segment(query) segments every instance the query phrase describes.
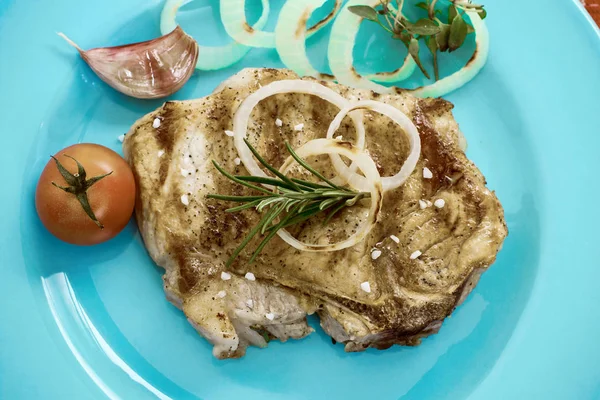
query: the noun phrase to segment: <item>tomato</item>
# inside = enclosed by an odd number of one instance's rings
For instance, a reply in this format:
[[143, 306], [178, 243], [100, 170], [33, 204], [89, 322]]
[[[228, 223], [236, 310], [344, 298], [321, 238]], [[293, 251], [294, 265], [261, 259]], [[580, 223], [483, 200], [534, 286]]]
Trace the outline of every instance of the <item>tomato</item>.
[[35, 201], [38, 214], [43, 224], [53, 235], [66, 242], [78, 245], [89, 245], [101, 243], [114, 237], [126, 226], [133, 212], [135, 200], [135, 182], [133, 174], [127, 162], [111, 149], [95, 144], [77, 144], [59, 151], [55, 156], [56, 160], [74, 176], [70, 178], [72, 184], [76, 178], [82, 183], [81, 176], [75, 174], [79, 171], [75, 159], [84, 167], [86, 182], [91, 183], [90, 179], [106, 174], [110, 174], [92, 184], [85, 192], [92, 214], [96, 217], [97, 223], [87, 213], [77, 196], [54, 185], [65, 188], [78, 185], [70, 185], [61, 173], [55, 159], [50, 159], [43, 171], [38, 182]]

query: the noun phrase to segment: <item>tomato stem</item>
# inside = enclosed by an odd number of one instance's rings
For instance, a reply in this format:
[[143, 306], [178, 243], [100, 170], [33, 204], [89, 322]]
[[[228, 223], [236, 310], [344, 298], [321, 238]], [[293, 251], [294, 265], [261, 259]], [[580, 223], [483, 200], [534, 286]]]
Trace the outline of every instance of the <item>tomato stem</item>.
[[68, 193], [75, 195], [85, 212], [100, 229], [104, 229], [103, 225], [96, 217], [89, 203], [87, 195], [87, 190], [97, 182], [113, 173], [113, 171], [99, 176], [93, 177], [87, 180], [86, 179], [87, 174], [83, 166], [74, 158], [65, 154], [63, 156], [70, 158], [76, 162], [79, 171], [75, 174], [70, 173], [59, 161], [56, 157], [52, 156], [51, 157], [55, 162], [60, 173], [69, 186], [61, 186], [52, 181], [52, 185]]

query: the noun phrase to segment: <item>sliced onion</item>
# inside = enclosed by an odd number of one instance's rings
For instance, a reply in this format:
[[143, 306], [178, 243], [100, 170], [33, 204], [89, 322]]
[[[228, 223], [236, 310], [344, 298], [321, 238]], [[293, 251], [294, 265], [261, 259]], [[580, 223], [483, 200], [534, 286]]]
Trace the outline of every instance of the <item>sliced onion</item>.
[[[276, 48], [275, 37], [275, 33], [264, 31], [260, 28], [250, 27], [246, 20], [245, 11], [245, 0], [220, 0], [221, 18], [226, 31], [233, 39], [242, 44], [253, 47]], [[309, 38], [310, 37], [324, 27], [334, 18], [336, 13], [332, 12], [309, 29], [307, 33]]]
[[[240, 105], [234, 116], [233, 121], [234, 143], [241, 161], [249, 173], [254, 176], [268, 177], [265, 173], [259, 166], [244, 141], [246, 135], [248, 124], [252, 111], [257, 104], [264, 99], [276, 94], [293, 93], [299, 93], [315, 95], [330, 102], [339, 108], [344, 109], [348, 108], [350, 103], [340, 95], [332, 90], [316, 82], [299, 80], [283, 80], [276, 81], [262, 87], [247, 97]], [[354, 123], [356, 131], [356, 146], [360, 149], [364, 148], [365, 142], [365, 133], [364, 126], [362, 122], [362, 113], [352, 113], [350, 116]]]
[[[315, 9], [322, 6], [327, 0], [288, 0], [281, 9], [279, 19], [275, 29], [275, 40], [276, 48], [281, 60], [287, 67], [295, 72], [300, 76], [312, 76], [319, 79], [329, 80], [333, 80], [334, 76], [319, 73], [311, 64], [306, 53], [306, 43], [307, 29], [306, 25], [309, 18]], [[330, 14], [321, 22], [324, 26], [333, 19], [341, 7], [343, 0], [335, 0], [334, 8]]]
[[398, 81], [408, 78], [413, 72], [415, 68], [415, 64], [411, 57], [405, 58], [404, 65], [395, 71], [376, 74], [365, 77], [358, 73], [354, 67], [353, 50], [359, 28], [363, 18], [349, 11], [348, 7], [359, 5], [364, 5], [375, 7], [381, 3], [380, 0], [349, 0], [345, 5], [333, 25], [331, 32], [328, 50], [328, 54], [329, 64], [333, 74], [338, 82], [353, 87], [372, 90], [379, 93], [394, 93], [394, 89], [383, 86], [372, 81], [376, 80], [385, 82]]
[[[386, 177], [382, 178], [383, 191], [387, 191], [395, 189], [402, 185], [414, 170], [419, 159], [421, 151], [421, 144], [419, 134], [416, 127], [409, 117], [399, 110], [391, 105], [376, 101], [370, 100], [366, 100], [357, 102], [341, 110], [336, 116], [329, 127], [326, 137], [331, 139], [346, 115], [354, 110], [365, 109], [369, 109], [380, 113], [388, 117], [400, 126], [407, 136], [410, 144], [410, 152], [406, 160], [398, 173], [390, 177]], [[332, 155], [331, 157], [334, 168], [341, 178], [347, 182], [356, 189], [362, 191], [366, 191], [370, 186], [370, 182], [364, 177], [357, 174], [353, 171], [353, 166], [348, 167], [338, 155]]]
[[476, 11], [468, 11], [467, 13], [471, 20], [474, 30], [475, 36], [476, 48], [471, 58], [464, 67], [455, 73], [430, 85], [418, 88], [411, 91], [414, 96], [425, 98], [426, 97], [441, 97], [461, 87], [473, 79], [481, 70], [487, 61], [489, 53], [489, 33], [486, 24], [480, 17]]
[[[199, 57], [196, 65], [196, 69], [201, 70], [216, 70], [225, 68], [241, 60], [252, 48], [235, 42], [222, 46], [199, 46]], [[176, 19], [176, 15], [180, 7], [188, 3], [193, 0], [167, 0], [161, 13], [160, 28], [162, 34], [165, 35], [175, 29], [177, 25]], [[259, 20], [253, 25], [253, 29], [262, 29], [266, 24], [270, 10], [269, 0], [261, 0], [262, 6], [262, 11]]]
[[[312, 252], [335, 251], [351, 247], [364, 239], [372, 229], [378, 220], [382, 207], [383, 196], [382, 181], [374, 161], [368, 154], [347, 142], [341, 142], [329, 139], [314, 139], [294, 150], [299, 156], [305, 159], [310, 156], [324, 154], [348, 157], [362, 171], [365, 176], [354, 175], [364, 181], [366, 188], [365, 192], [370, 192], [371, 205], [367, 221], [361, 225], [355, 233], [343, 241], [332, 244], [322, 245], [304, 243], [296, 239], [286, 229], [281, 229], [277, 233], [285, 242], [299, 250]], [[284, 175], [296, 161], [290, 155], [280, 169]], [[354, 186], [360, 184], [352, 176], [350, 184]]]
[[399, 82], [404, 80], [408, 78], [412, 75], [416, 68], [416, 64], [409, 53], [405, 58], [402, 66], [397, 69], [393, 71], [385, 72], [380, 72], [372, 74], [366, 75], [367, 79], [378, 82]]

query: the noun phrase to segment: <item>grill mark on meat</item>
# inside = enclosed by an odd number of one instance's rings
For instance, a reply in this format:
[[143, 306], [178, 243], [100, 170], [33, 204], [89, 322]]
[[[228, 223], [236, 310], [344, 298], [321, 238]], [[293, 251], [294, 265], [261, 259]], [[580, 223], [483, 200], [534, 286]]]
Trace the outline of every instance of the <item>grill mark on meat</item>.
[[420, 99], [418, 104], [423, 114], [432, 114], [438, 116], [446, 112], [450, 112], [455, 106], [451, 103], [441, 98], [430, 98], [426, 99]]
[[[425, 183], [430, 186], [427, 198], [437, 192], [444, 184], [445, 176], [449, 174], [454, 174], [455, 172], [452, 168], [454, 161], [450, 153], [446, 151], [444, 145], [422, 110], [418, 105], [415, 110], [415, 114], [413, 120], [419, 132], [421, 140], [422, 157], [426, 160], [426, 165], [434, 174], [433, 179], [428, 179]], [[430, 110], [437, 110], [440, 103], [429, 107]]]
[[[159, 181], [161, 186], [165, 183], [171, 162], [173, 149], [175, 140], [173, 126], [175, 122], [177, 112], [176, 103], [172, 102], [166, 102], [157, 116], [161, 121], [160, 127], [155, 128], [155, 137], [159, 146], [164, 152], [163, 156], [160, 158]], [[152, 124], [153, 120], [148, 123]]]
[[[161, 120], [161, 124], [155, 130], [155, 137], [159, 146], [165, 151], [165, 155], [170, 156], [172, 152], [175, 140], [174, 135], [174, 130], [172, 126], [177, 118], [177, 103], [170, 101], [165, 103], [156, 117]], [[150, 121], [150, 125], [154, 120]]]

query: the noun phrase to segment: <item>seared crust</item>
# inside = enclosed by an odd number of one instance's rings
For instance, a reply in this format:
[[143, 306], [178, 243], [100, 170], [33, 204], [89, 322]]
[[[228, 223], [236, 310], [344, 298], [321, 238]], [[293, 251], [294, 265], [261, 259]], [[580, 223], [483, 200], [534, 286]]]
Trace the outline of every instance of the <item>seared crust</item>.
[[[123, 149], [134, 171], [140, 192], [135, 212], [147, 249], [156, 263], [166, 269], [165, 288], [169, 296], [214, 345], [217, 357], [242, 356], [247, 343], [263, 345], [248, 329], [256, 332], [265, 329], [274, 337], [302, 337], [310, 332], [304, 315], [317, 311], [326, 332], [352, 352], [370, 347], [384, 349], [394, 344], [417, 345], [422, 337], [437, 332], [442, 322], [473, 288], [482, 272], [493, 263], [507, 232], [502, 208], [494, 193], [485, 188], [485, 178], [462, 151], [462, 136], [451, 113], [452, 104], [442, 99], [418, 99], [403, 91], [393, 95], [380, 95], [327, 82], [321, 82], [350, 100], [375, 99], [395, 106], [412, 118], [421, 135], [422, 153], [417, 168], [403, 186], [385, 194], [381, 220], [366, 240], [346, 250], [329, 253], [301, 253], [275, 237], [251, 267], [246, 262], [257, 243], [251, 243], [232, 266], [232, 280], [220, 279], [227, 258], [259, 218], [257, 212], [224, 213], [230, 205], [204, 197], [210, 193], [247, 193], [217, 173], [210, 161], [215, 158], [226, 170], [245, 175], [245, 169], [234, 162], [237, 156], [232, 139], [223, 132], [232, 129], [232, 118], [241, 101], [250, 93], [274, 80], [298, 78], [288, 70], [247, 69], [229, 79], [212, 95], [193, 101], [171, 102], [137, 121], [126, 138]], [[247, 133], [251, 142], [274, 166], [282, 165], [285, 155], [283, 144], [287, 140], [295, 146], [323, 135], [338, 110], [331, 104], [309, 95], [289, 94], [270, 97], [256, 107]], [[383, 176], [395, 174], [408, 152], [408, 143], [397, 126], [383, 116], [369, 113], [365, 116], [368, 149]], [[332, 241], [351, 232], [361, 212], [352, 209], [332, 222], [330, 231], [307, 224], [298, 233], [311, 240]], [[348, 118], [336, 133], [351, 141], [354, 130]], [[445, 206], [421, 208], [418, 200], [445, 199]], [[382, 250], [382, 256], [373, 261], [369, 253], [374, 246]], [[371, 293], [361, 291], [360, 282], [370, 281]], [[256, 282], [242, 278], [248, 270], [256, 274]], [[424, 166], [433, 172], [433, 179], [423, 179]], [[416, 260], [409, 257], [416, 249], [423, 253]], [[304, 123], [302, 132], [293, 131], [294, 124]], [[151, 126], [156, 117], [162, 122], [157, 130]], [[246, 299], [253, 299], [253, 309], [243, 305]], [[274, 124], [276, 117], [284, 121], [281, 128]], [[223, 289], [227, 295], [222, 299], [216, 294]], [[223, 339], [235, 338], [223, 347]], [[187, 196], [188, 205], [183, 204], [181, 196]], [[394, 234], [401, 243], [389, 239]], [[274, 314], [273, 322], [264, 316]]]

